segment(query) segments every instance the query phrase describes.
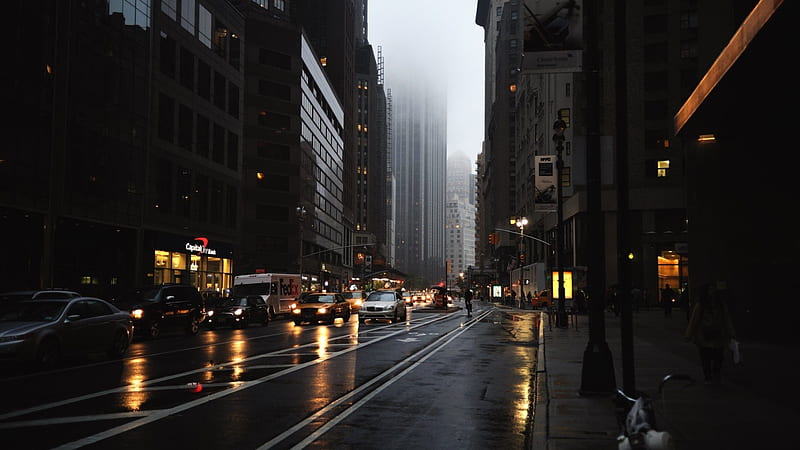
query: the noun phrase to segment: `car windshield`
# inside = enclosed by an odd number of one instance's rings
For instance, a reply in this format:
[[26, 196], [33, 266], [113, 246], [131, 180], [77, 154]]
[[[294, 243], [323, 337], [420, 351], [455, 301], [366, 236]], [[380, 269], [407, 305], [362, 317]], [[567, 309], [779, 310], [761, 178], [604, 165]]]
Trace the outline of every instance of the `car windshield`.
[[334, 295], [311, 295], [305, 296], [300, 298], [299, 303], [335, 303], [335, 299]]
[[3, 311], [0, 317], [0, 321], [50, 322], [57, 319], [61, 314], [67, 303], [63, 302], [23, 302], [15, 304], [13, 308]]
[[367, 297], [366, 302], [392, 302], [395, 298], [395, 294], [391, 292], [376, 292], [371, 294]]
[[346, 292], [342, 294], [345, 298], [360, 298], [362, 297], [362, 293], [360, 292]]

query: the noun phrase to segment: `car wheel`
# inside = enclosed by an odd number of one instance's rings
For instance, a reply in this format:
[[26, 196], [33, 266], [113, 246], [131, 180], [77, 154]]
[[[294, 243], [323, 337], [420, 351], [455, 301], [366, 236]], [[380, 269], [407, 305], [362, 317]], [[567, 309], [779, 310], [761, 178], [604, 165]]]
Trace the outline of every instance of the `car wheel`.
[[51, 338], [45, 340], [41, 343], [36, 356], [36, 362], [39, 368], [51, 368], [57, 365], [61, 358], [61, 354], [58, 342], [55, 339]]
[[198, 318], [196, 317], [192, 317], [189, 322], [188, 326], [186, 330], [188, 334], [192, 335], [196, 335], [198, 332], [200, 328], [200, 322]]
[[126, 332], [122, 330], [118, 330], [115, 334], [112, 344], [109, 350], [108, 355], [113, 358], [121, 357], [127, 350], [129, 346], [129, 341], [128, 336]]
[[301, 325], [302, 321], [300, 320], [294, 320], [294, 324], [298, 326]]
[[160, 333], [160, 325], [158, 321], [154, 321], [150, 323], [148, 330], [148, 337], [151, 339], [155, 339], [159, 337]]
[[270, 321], [270, 317], [268, 313], [267, 312], [264, 316], [263, 320], [262, 320], [261, 324], [265, 326], [268, 325], [269, 321]]
[[359, 321], [359, 323], [364, 324], [366, 320], [365, 318], [361, 318], [360, 316]]
[[349, 311], [347, 311], [344, 316], [343, 319], [344, 322], [348, 322], [350, 320], [351, 316], [351, 312]]

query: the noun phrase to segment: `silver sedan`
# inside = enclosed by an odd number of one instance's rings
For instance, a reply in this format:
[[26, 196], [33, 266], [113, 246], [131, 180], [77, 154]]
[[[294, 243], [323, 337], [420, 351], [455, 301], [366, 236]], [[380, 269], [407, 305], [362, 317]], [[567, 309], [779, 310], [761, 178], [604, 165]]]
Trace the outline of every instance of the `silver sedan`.
[[364, 323], [368, 319], [378, 319], [387, 320], [394, 322], [401, 320], [405, 321], [407, 318], [407, 312], [405, 302], [400, 292], [392, 290], [378, 290], [372, 292], [367, 296], [358, 313], [360, 323]]

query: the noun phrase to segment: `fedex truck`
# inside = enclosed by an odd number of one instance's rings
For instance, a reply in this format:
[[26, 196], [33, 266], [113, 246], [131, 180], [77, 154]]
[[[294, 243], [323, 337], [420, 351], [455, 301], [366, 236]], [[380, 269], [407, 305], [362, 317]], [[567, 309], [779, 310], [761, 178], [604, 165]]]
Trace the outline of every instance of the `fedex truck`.
[[249, 295], [261, 295], [267, 304], [270, 316], [272, 319], [277, 315], [289, 314], [293, 303], [300, 294], [301, 288], [301, 281], [300, 274], [278, 273], [257, 273], [251, 274], [238, 275], [234, 277], [233, 296], [237, 297]]

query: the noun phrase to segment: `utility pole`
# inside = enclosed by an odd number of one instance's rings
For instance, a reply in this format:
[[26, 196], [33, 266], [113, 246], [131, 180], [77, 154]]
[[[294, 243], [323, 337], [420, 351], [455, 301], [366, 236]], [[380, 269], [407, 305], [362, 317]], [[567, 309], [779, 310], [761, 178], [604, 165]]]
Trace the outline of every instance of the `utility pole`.
[[581, 378], [580, 395], [613, 393], [616, 388], [615, 374], [612, 355], [606, 340], [603, 303], [605, 278], [604, 253], [605, 248], [603, 218], [601, 199], [601, 159], [599, 111], [600, 97], [598, 58], [598, 29], [600, 12], [595, 2], [586, 2], [584, 6], [585, 34], [587, 46], [584, 53], [584, 75], [586, 79], [587, 116], [586, 160], [587, 182], [587, 218], [588, 226], [596, 237], [588, 247], [588, 275], [589, 340], [584, 351]]

